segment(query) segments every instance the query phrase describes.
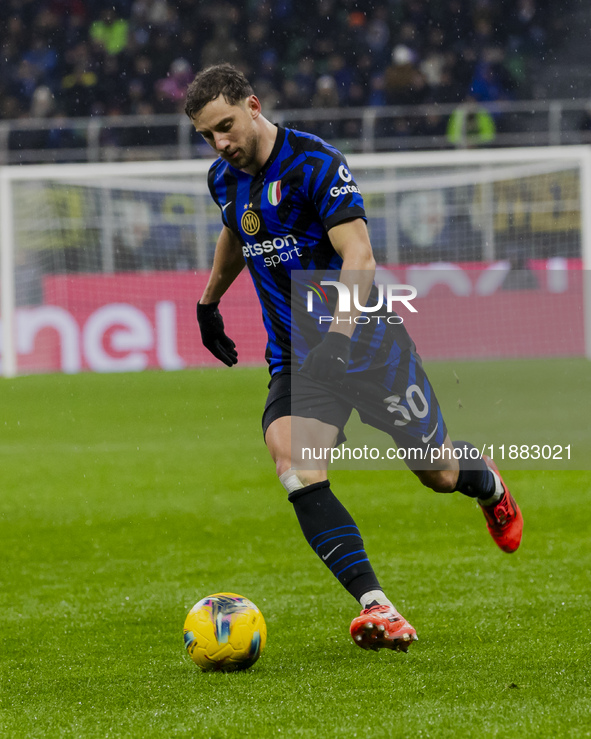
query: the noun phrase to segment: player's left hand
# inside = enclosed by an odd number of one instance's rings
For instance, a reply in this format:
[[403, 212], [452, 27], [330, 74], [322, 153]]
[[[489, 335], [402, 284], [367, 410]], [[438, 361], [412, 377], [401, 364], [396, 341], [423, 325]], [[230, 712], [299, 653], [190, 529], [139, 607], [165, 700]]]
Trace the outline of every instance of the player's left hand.
[[348, 336], [335, 332], [328, 332], [320, 343], [310, 351], [303, 364], [301, 371], [307, 374], [313, 379], [321, 381], [342, 382], [345, 378], [351, 354], [351, 340]]

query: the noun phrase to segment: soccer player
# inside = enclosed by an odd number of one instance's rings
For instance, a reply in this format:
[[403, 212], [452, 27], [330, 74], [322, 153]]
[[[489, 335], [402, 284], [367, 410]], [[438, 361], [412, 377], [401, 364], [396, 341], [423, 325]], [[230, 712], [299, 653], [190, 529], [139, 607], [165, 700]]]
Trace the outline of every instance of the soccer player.
[[[266, 357], [272, 378], [262, 420], [265, 442], [307, 541], [328, 568], [362, 607], [361, 615], [353, 620], [350, 631], [355, 643], [366, 649], [388, 648], [405, 652], [418, 635], [384, 593], [366, 554], [360, 532], [350, 514], [333, 494], [328, 478], [328, 461], [305, 462], [299, 445], [292, 442], [292, 431], [312, 449], [330, 449], [344, 438], [343, 429], [354, 407], [363, 421], [389, 434], [400, 448], [437, 449], [447, 461], [427, 464], [425, 469], [412, 469], [422, 483], [438, 493], [458, 492], [478, 500], [493, 538], [502, 551], [514, 552], [521, 542], [522, 514], [491, 460], [469, 454], [476, 449], [469, 442], [451, 442], [435, 395], [408, 333], [400, 323], [354, 321], [364, 312], [341, 304], [331, 320], [315, 324], [310, 315], [296, 315], [292, 276], [310, 269], [313, 282], [318, 273], [339, 277], [341, 283], [357, 291], [358, 306], [373, 306], [378, 292], [373, 281], [375, 263], [368, 234], [362, 196], [342, 154], [318, 137], [272, 124], [261, 112], [261, 105], [244, 75], [227, 63], [201, 70], [188, 88], [185, 109], [194, 126], [219, 156], [209, 170], [208, 183], [211, 194], [220, 209], [222, 222], [210, 277], [196, 308], [203, 344], [215, 357], [230, 367], [237, 363], [236, 345], [226, 334], [218, 303], [246, 264], [258, 294], [268, 338]], [[458, 460], [453, 449], [463, 450]]]

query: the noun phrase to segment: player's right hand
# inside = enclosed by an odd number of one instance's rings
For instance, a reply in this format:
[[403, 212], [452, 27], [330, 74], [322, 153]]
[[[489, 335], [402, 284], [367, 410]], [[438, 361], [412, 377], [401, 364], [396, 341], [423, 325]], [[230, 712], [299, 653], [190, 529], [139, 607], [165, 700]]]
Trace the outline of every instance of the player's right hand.
[[309, 352], [301, 368], [301, 372], [307, 374], [314, 380], [341, 383], [345, 378], [351, 355], [351, 341], [349, 337], [343, 334], [328, 331], [322, 341]]
[[207, 304], [197, 303], [196, 309], [198, 322], [201, 334], [203, 344], [214, 356], [225, 364], [230, 367], [237, 363], [238, 357], [234, 342], [225, 334], [223, 319], [218, 309], [219, 301]]

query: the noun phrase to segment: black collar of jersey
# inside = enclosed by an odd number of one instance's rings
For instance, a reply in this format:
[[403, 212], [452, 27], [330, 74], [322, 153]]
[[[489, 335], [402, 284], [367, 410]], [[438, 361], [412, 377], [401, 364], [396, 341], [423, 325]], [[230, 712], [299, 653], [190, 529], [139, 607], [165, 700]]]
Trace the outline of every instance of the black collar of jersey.
[[263, 166], [255, 176], [255, 178], [262, 177], [278, 155], [283, 145], [286, 135], [286, 129], [276, 124], [277, 130], [277, 134], [271, 153]]

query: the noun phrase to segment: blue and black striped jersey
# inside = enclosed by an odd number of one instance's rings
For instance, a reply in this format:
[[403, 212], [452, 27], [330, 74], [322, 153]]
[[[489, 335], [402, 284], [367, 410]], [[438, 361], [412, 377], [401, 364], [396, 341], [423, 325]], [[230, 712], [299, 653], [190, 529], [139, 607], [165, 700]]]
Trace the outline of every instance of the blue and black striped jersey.
[[[236, 169], [221, 158], [215, 161], [209, 171], [208, 184], [212, 197], [221, 209], [223, 223], [236, 234], [242, 245], [242, 251], [261, 304], [264, 324], [268, 335], [266, 355], [271, 375], [301, 362], [311, 347], [320, 341], [328, 325], [318, 325], [310, 332], [313, 319], [311, 315], [303, 316], [306, 326], [296, 341], [292, 331], [300, 322], [295, 320], [292, 311], [292, 273], [311, 272], [317, 277], [324, 274], [338, 275], [343, 261], [331, 245], [328, 232], [333, 226], [348, 220], [365, 217], [363, 199], [341, 153], [318, 137], [279, 126], [276, 142], [264, 167], [254, 176]], [[387, 325], [357, 326], [353, 338], [351, 371], [384, 364], [410, 342], [404, 328], [393, 335]]]

